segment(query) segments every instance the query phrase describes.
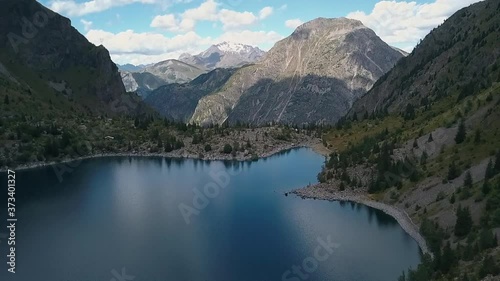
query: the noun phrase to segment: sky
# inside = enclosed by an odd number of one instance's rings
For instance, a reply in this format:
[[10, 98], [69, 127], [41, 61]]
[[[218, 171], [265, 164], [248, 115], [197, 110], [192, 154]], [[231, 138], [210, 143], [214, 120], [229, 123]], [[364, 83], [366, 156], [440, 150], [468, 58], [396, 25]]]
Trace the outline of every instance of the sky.
[[388, 44], [410, 52], [423, 37], [459, 9], [479, 1], [475, 0], [426, 0], [404, 1], [353, 0], [345, 1], [320, 0], [160, 0], [38, 0], [43, 5], [71, 19], [72, 25], [85, 35], [88, 40], [96, 45], [104, 45], [109, 51], [114, 62], [120, 64], [132, 63], [136, 65], [153, 63], [168, 59], [175, 59], [184, 53], [197, 54], [206, 49], [211, 45], [226, 41], [257, 46], [266, 51], [270, 49], [276, 42], [288, 36], [301, 24], [319, 17], [333, 18], [346, 17], [361, 20], [363, 24], [372, 29]]

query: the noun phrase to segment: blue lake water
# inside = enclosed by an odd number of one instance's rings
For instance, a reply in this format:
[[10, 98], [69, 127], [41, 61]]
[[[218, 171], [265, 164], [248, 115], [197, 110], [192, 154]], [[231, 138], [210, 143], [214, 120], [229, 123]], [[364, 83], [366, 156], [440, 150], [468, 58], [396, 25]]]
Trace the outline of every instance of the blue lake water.
[[[396, 280], [403, 270], [416, 266], [421, 261], [417, 243], [403, 231], [394, 219], [379, 211], [357, 204], [301, 199], [292, 195], [284, 197], [284, 192], [315, 182], [324, 160], [321, 156], [308, 149], [296, 149], [256, 162], [231, 162], [123, 157], [93, 159], [54, 168], [49, 167], [17, 172], [16, 208], [18, 221], [16, 227], [16, 274], [7, 273], [7, 240], [0, 237], [0, 280], [89, 281], [262, 281], [278, 280], [385, 281]], [[2, 189], [0, 196], [0, 233], [6, 233], [7, 205], [7, 180], [4, 172], [0, 177]]]

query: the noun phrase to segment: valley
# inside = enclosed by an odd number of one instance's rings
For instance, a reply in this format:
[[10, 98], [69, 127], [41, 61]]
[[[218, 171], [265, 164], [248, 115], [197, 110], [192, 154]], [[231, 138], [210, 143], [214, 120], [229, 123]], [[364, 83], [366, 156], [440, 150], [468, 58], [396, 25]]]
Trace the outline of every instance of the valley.
[[[318, 272], [320, 280], [367, 280], [372, 272], [376, 281], [400, 275], [397, 281], [499, 281], [500, 271], [500, 54], [500, 0], [479, 1], [457, 10], [429, 32], [409, 53], [384, 42], [385, 32], [370, 28], [374, 24], [349, 17], [318, 17], [296, 25], [288, 36], [280, 36], [269, 49], [212, 38], [203, 40], [205, 51], [171, 52], [168, 59], [154, 50], [137, 56], [140, 65], [114, 63], [117, 57], [121, 63], [131, 55], [127, 45], [109, 52], [103, 45], [96, 46], [76, 29], [73, 21], [32, 0], [3, 0], [0, 18], [0, 177], [10, 168], [40, 180], [43, 190], [33, 192], [28, 179], [21, 185], [31, 192], [22, 193], [28, 205], [44, 214], [53, 215], [53, 210], [36, 204], [52, 201], [69, 210], [63, 217], [78, 230], [91, 220], [78, 212], [97, 206], [109, 212], [105, 229], [115, 250], [122, 248], [125, 237], [116, 234], [122, 223], [135, 236], [134, 224], [144, 224], [153, 239], [144, 243], [158, 256], [176, 265], [164, 270], [137, 261], [132, 253], [145, 245], [134, 244], [120, 261], [154, 279], [168, 272], [180, 280], [201, 281], [201, 276], [236, 276], [243, 273], [256, 278], [281, 276], [291, 266], [281, 263], [279, 245], [292, 246], [295, 240], [303, 255], [319, 237], [332, 233], [344, 244]], [[209, 166], [228, 173], [241, 168], [242, 175], [229, 176], [233, 189], [210, 201], [202, 231], [209, 231], [212, 240], [203, 242], [222, 260], [235, 266], [227, 271], [211, 262], [217, 259], [201, 247], [191, 248], [186, 237], [195, 236], [173, 212], [178, 212], [179, 200], [190, 201], [195, 186], [209, 181]], [[195, 14], [199, 21], [216, 21], [189, 10], [182, 14], [163, 16], [165, 29], [174, 34], [194, 23], [183, 18]], [[49, 195], [47, 189], [61, 187], [46, 172], [51, 169], [71, 169], [60, 195]], [[37, 227], [47, 218], [22, 212], [34, 230], [45, 233], [43, 244], [53, 235]], [[164, 249], [156, 233], [164, 233], [183, 241], [182, 245], [167, 241]], [[350, 261], [378, 264], [383, 271], [374, 266], [348, 271]], [[226, 234], [230, 242], [246, 241], [248, 256], [237, 252], [237, 244], [225, 245]], [[257, 259], [267, 266], [261, 273], [252, 272], [247, 263]], [[26, 20], [35, 18], [43, 14], [45, 22], [29, 21], [36, 32], [26, 35]], [[79, 272], [79, 277], [105, 276], [103, 266], [99, 271]], [[95, 241], [94, 232], [75, 234], [81, 241]], [[293, 249], [284, 251], [288, 262], [298, 262]], [[220, 9], [220, 16], [230, 12], [207, 1], [204, 8]], [[225, 219], [224, 232], [215, 227], [217, 215]], [[265, 19], [270, 9], [262, 9], [252, 24]], [[154, 220], [165, 220], [165, 224], [142, 220], [150, 210]], [[23, 238], [35, 239], [34, 232], [19, 230]], [[275, 230], [272, 234], [259, 230], [259, 223]], [[154, 63], [139, 60], [142, 56], [160, 58]], [[57, 278], [56, 273], [40, 269], [47, 278]], [[159, 201], [178, 202], [165, 210]], [[223, 21], [220, 28], [229, 34], [232, 27]], [[166, 248], [173, 251], [183, 261], [175, 261]], [[63, 277], [73, 275], [69, 262]], [[71, 168], [74, 162], [83, 163], [82, 170]], [[189, 209], [197, 216], [204, 208]], [[274, 248], [263, 258], [262, 250]], [[247, 264], [237, 263], [241, 254]], [[113, 251], [102, 251], [109, 259]], [[107, 172], [95, 172], [94, 165]], [[82, 261], [88, 262], [90, 257], [83, 254]], [[98, 202], [107, 201], [109, 209]], [[89, 254], [84, 247], [77, 250]]]

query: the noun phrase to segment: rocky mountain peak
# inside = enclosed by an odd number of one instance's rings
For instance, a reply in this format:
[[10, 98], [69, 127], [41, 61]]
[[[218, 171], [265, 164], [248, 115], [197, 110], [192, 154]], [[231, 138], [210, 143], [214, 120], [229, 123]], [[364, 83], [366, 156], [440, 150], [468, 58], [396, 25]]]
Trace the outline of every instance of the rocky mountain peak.
[[182, 54], [179, 58], [179, 60], [206, 70], [212, 70], [218, 68], [235, 68], [258, 61], [265, 55], [265, 52], [257, 47], [252, 46], [239, 43], [229, 42], [224, 42], [213, 45], [203, 52], [197, 55], [192, 56], [187, 54]]
[[361, 29], [371, 30], [364, 26], [361, 21], [352, 19], [344, 18], [318, 18], [311, 21], [305, 23], [296, 28], [296, 30], [292, 33], [291, 38], [295, 40], [308, 40], [311, 35], [322, 36], [333, 36], [337, 37], [345, 35], [355, 31]]
[[205, 97], [200, 101], [191, 121], [199, 124], [246, 122], [260, 125], [273, 122], [302, 124], [303, 123], [334, 123], [348, 111], [354, 100], [368, 91], [379, 78], [392, 68], [403, 55], [384, 42], [370, 29], [364, 26], [360, 21], [344, 18], [333, 19], [319, 18], [299, 26], [291, 36], [280, 41], [268, 52], [264, 58], [255, 64], [241, 69], [230, 79], [220, 92]]

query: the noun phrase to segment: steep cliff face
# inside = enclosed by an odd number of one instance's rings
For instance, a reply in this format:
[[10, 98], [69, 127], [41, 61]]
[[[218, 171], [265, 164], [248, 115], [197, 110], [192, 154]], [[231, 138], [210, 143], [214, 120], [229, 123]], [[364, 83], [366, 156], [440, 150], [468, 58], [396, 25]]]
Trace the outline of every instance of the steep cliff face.
[[299, 124], [306, 123], [333, 123], [347, 113], [354, 100], [370, 89], [376, 80], [392, 68], [403, 55], [385, 43], [371, 30], [365, 27], [361, 22], [344, 18], [334, 19], [320, 18], [302, 25], [289, 37], [277, 43], [259, 63], [240, 69], [221, 90], [200, 100], [191, 121], [197, 123], [204, 124], [242, 121], [255, 124], [262, 124], [270, 122], [291, 123]]
[[163, 116], [172, 120], [183, 122], [189, 122], [198, 103], [201, 98], [211, 93], [220, 89], [228, 80], [235, 71], [231, 69], [216, 69], [206, 74], [205, 73], [189, 83], [183, 84], [172, 84], [161, 87], [157, 89], [147, 96], [145, 102], [158, 111]]
[[157, 89], [162, 86], [169, 84], [162, 79], [148, 72], [134, 72], [120, 71], [121, 76], [122, 80], [127, 92], [134, 92], [144, 100], [153, 90]]
[[109, 111], [120, 103], [126, 92], [116, 66], [111, 60], [108, 51], [102, 46], [97, 47], [87, 41], [87, 39], [71, 26], [70, 20], [55, 13], [44, 7], [34, 0], [2, 0], [0, 14], [0, 44], [1, 52], [0, 61], [21, 81], [35, 88], [34, 84], [39, 83], [64, 85], [64, 90], [60, 87], [55, 87], [70, 98], [83, 103], [89, 108], [95, 111]]

